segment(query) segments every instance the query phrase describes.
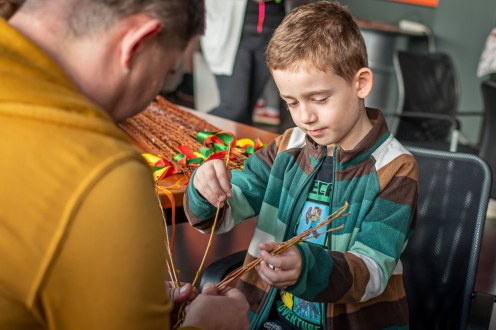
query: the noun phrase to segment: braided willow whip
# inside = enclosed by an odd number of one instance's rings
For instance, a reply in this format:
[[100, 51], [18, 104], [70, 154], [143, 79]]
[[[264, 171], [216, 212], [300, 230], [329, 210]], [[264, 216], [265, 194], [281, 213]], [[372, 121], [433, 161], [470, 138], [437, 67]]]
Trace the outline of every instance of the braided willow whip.
[[[180, 172], [187, 174], [193, 170], [188, 165], [182, 165], [174, 161], [174, 155], [183, 153], [177, 147], [181, 145], [186, 145], [192, 150], [199, 151], [202, 145], [196, 138], [199, 132], [218, 132], [222, 130], [191, 113], [181, 109], [177, 106], [165, 100], [164, 98], [157, 96], [156, 100], [149, 104], [146, 110], [135, 116], [126, 120], [121, 126], [134, 138], [152, 152], [157, 155], [167, 160]], [[228, 169], [239, 169], [243, 164], [246, 157], [235, 150], [232, 150], [231, 157], [228, 164]]]

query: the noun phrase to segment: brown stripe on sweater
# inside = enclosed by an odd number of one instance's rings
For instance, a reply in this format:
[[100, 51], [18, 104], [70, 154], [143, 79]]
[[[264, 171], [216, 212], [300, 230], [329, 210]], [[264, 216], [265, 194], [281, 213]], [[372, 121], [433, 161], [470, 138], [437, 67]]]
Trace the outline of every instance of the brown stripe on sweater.
[[255, 313], [259, 313], [262, 306], [266, 299], [268, 292], [261, 289], [256, 286], [246, 282], [242, 279], [239, 279], [236, 288], [243, 292], [250, 306], [250, 310]]
[[257, 153], [257, 156], [265, 163], [270, 167], [268, 168], [272, 168], [275, 158], [277, 155], [279, 147], [278, 148], [277, 141], [275, 140], [270, 143], [264, 148], [260, 149]]
[[333, 304], [333, 308], [328, 311], [327, 316], [330, 317], [336, 317], [344, 313], [348, 313], [348, 314], [357, 312], [361, 309], [378, 303], [382, 301], [393, 302], [397, 301], [405, 297], [406, 294], [404, 288], [402, 277], [399, 273], [398, 275], [392, 275], [388, 282], [386, 288], [382, 294], [376, 297], [363, 302], [354, 303], [350, 304]]
[[345, 163], [351, 160], [355, 157], [359, 155], [363, 154], [369, 151], [374, 145], [376, 141], [380, 139], [387, 131], [387, 126], [385, 123], [385, 119], [381, 112], [377, 109], [370, 108], [366, 108], [367, 114], [368, 117], [373, 126], [371, 130], [367, 134], [352, 150], [345, 150], [338, 148], [337, 154], [337, 158], [340, 162]]
[[417, 182], [418, 178], [418, 167], [416, 162], [413, 156], [408, 154], [402, 154], [377, 171], [380, 187], [382, 192], [393, 176], [402, 176], [410, 178]]
[[362, 162], [345, 169], [336, 171], [336, 180], [341, 181], [348, 180], [352, 180], [352, 179], [361, 177], [375, 171], [375, 163], [373, 159], [369, 157]]
[[352, 275], [350, 271], [350, 267], [343, 253], [331, 251], [328, 254], [330, 255], [334, 262], [333, 268], [330, 274], [328, 283], [330, 284], [321, 292], [315, 297], [315, 301], [330, 302], [334, 302], [340, 300], [351, 288], [353, 284], [353, 280]]
[[417, 195], [418, 185], [416, 181], [408, 177], [401, 176], [399, 177], [393, 177], [388, 185], [388, 189], [383, 190], [379, 195], [379, 197], [384, 199], [398, 203], [404, 205], [408, 205], [412, 206], [416, 203]]
[[370, 280], [370, 274], [366, 265], [361, 258], [351, 253], [344, 253], [343, 255], [348, 263], [352, 277], [354, 280], [353, 284], [350, 289], [337, 303], [346, 303], [359, 301], [365, 293], [367, 285]]
[[[205, 220], [196, 216], [191, 210], [189, 203], [189, 199], [187, 194], [185, 192], [183, 199], [183, 203], [186, 217], [192, 226], [196, 229], [204, 231], [206, 233], [210, 232], [214, 222], [215, 216], [209, 219]], [[224, 204], [226, 205], [220, 210], [219, 214], [219, 218], [217, 221], [217, 230], [221, 226], [224, 221], [224, 218], [228, 204]]]
[[287, 130], [286, 129], [285, 133], [277, 138], [276, 139], [276, 143], [278, 147], [278, 149], [277, 153], [279, 153], [285, 150], [287, 150], [291, 137], [293, 129], [294, 128], [291, 128]]
[[354, 313], [342, 313], [335, 317], [327, 318], [327, 328], [332, 329], [358, 329], [362, 330], [383, 329], [394, 326], [404, 326], [409, 324], [409, 317], [406, 296], [397, 301], [376, 302], [376, 304], [365, 307]]
[[[268, 291], [269, 289], [269, 285], [264, 282], [260, 277], [254, 268], [241, 277], [242, 280], [247, 283], [251, 285], [256, 286], [260, 289], [264, 291]], [[247, 253], [244, 261], [244, 265], [248, 264], [256, 259], [255, 257], [248, 253]]]

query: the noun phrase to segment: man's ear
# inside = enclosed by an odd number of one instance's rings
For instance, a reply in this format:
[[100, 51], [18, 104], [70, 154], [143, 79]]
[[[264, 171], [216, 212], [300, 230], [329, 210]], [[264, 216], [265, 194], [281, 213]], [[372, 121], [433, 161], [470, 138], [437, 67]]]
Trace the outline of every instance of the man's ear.
[[148, 39], [152, 38], [158, 34], [161, 30], [162, 26], [159, 20], [154, 19], [150, 19], [142, 20], [139, 19], [130, 24], [132, 25], [125, 33], [122, 39], [121, 44], [120, 63], [124, 68], [129, 69], [131, 65], [133, 57], [138, 53], [143, 46], [144, 42]]
[[355, 76], [355, 81], [357, 92], [358, 97], [362, 99], [365, 99], [370, 93], [372, 89], [374, 80], [373, 73], [370, 68], [361, 68], [357, 73]]

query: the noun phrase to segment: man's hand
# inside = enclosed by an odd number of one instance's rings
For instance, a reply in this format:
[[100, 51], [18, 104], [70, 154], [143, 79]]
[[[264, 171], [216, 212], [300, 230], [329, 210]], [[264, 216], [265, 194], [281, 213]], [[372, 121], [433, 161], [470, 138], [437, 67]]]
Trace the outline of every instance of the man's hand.
[[186, 317], [182, 326], [198, 326], [205, 330], [213, 330], [232, 329], [249, 330], [249, 318], [248, 320], [249, 305], [244, 295], [239, 290], [229, 287], [219, 293], [212, 283], [208, 283], [204, 285], [202, 293], [186, 308]]
[[197, 288], [193, 288], [191, 284], [181, 282], [181, 287], [177, 288], [174, 288], [172, 282], [168, 281], [166, 283], [168, 294], [171, 300], [176, 304], [182, 303], [186, 300], [190, 302], [194, 300], [198, 296], [199, 292]]
[[292, 246], [277, 255], [272, 256], [269, 252], [276, 248], [276, 247], [282, 243], [270, 242], [272, 243], [262, 243], [258, 245], [261, 251], [261, 257], [263, 260], [256, 268], [259, 275], [266, 283], [280, 289], [284, 289], [296, 283], [300, 275], [302, 267], [302, 261], [300, 253], [296, 247]]
[[196, 171], [193, 182], [194, 186], [200, 194], [214, 206], [217, 207], [219, 203], [221, 207], [226, 199], [232, 196], [230, 179], [231, 181], [231, 170], [226, 169], [224, 160], [211, 160], [200, 166]]

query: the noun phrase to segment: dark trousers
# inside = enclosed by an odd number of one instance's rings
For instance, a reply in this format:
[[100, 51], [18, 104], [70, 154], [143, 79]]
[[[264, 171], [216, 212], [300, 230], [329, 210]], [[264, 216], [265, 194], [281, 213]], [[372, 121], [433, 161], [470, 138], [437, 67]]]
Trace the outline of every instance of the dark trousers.
[[220, 105], [209, 113], [211, 114], [249, 125], [253, 124], [252, 119], [253, 109], [258, 99], [262, 93], [270, 74], [265, 61], [265, 55], [266, 47], [275, 29], [285, 16], [283, 11], [279, 17], [273, 17], [265, 21], [269, 24], [264, 24], [262, 33], [258, 33], [256, 24], [249, 17], [245, 17], [241, 38], [236, 56], [232, 76], [220, 75], [216, 75], [216, 79], [220, 97]]

